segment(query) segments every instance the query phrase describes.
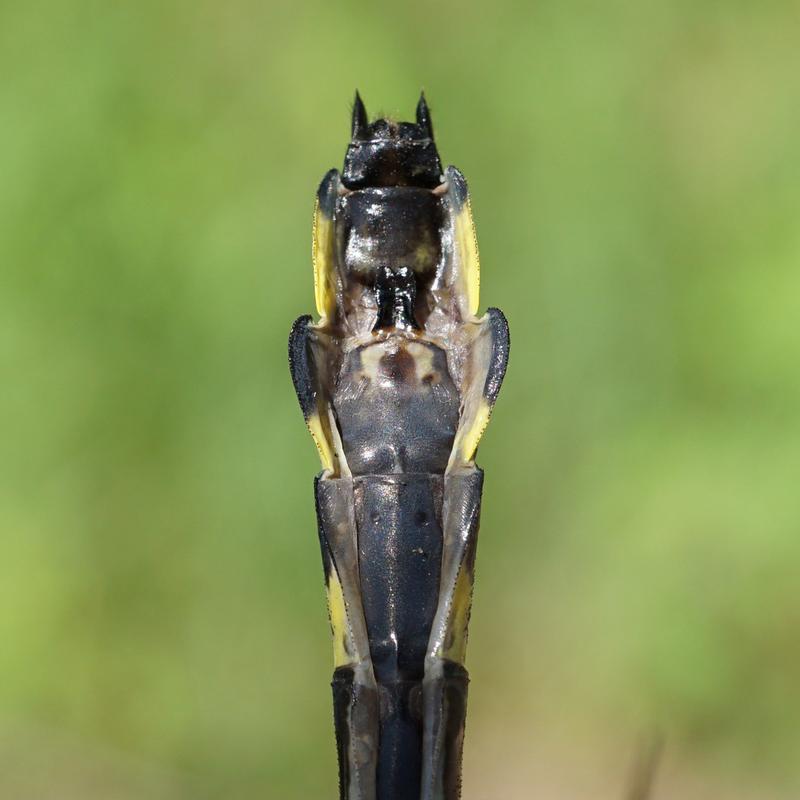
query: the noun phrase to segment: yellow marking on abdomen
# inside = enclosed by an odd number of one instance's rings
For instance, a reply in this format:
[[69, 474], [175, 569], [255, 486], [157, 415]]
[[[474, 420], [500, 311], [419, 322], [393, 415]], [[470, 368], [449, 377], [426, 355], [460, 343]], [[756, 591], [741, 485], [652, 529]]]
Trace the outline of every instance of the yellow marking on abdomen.
[[354, 663], [354, 657], [349, 651], [349, 644], [350, 634], [346, 607], [341, 584], [335, 569], [331, 567], [328, 581], [327, 594], [329, 617], [332, 632], [334, 663], [335, 668]]
[[315, 204], [312, 233], [312, 259], [314, 275], [314, 282], [315, 300], [317, 311], [322, 319], [326, 319], [334, 314], [336, 303], [336, 296], [334, 272], [334, 240], [333, 221], [325, 216], [319, 207], [319, 199]]
[[480, 283], [480, 263], [477, 237], [472, 214], [471, 203], [469, 197], [459, 213], [455, 217], [455, 235], [458, 251], [462, 256], [463, 261], [461, 266], [463, 273], [464, 289], [466, 297], [468, 313], [474, 317], [477, 313], [479, 305]]
[[460, 664], [464, 663], [466, 653], [469, 619], [471, 608], [473, 585], [473, 577], [464, 564], [459, 573], [454, 591], [448, 626], [448, 631], [441, 650], [441, 657]]
[[478, 408], [469, 426], [458, 431], [447, 469], [448, 472], [457, 467], [473, 461], [479, 444], [489, 422], [492, 411], [492, 407], [484, 397], [482, 397]]
[[316, 446], [318, 451], [323, 469], [328, 471], [333, 472], [335, 463], [333, 451], [323, 428], [319, 415], [316, 411], [307, 418], [306, 423]]

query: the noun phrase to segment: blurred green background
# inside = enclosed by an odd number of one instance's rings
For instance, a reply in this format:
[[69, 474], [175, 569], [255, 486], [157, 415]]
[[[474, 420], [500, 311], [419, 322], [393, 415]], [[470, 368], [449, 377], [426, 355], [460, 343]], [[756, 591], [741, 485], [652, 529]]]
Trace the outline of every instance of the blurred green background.
[[464, 800], [619, 798], [641, 734], [658, 728], [667, 740], [655, 798], [797, 798], [800, 790], [800, 10], [795, 2], [654, 1], [429, 3], [109, 2], [34, 0], [0, 5], [0, 796], [5, 800], [332, 799], [336, 780], [329, 689], [331, 658], [311, 486], [318, 463], [288, 379], [285, 344], [291, 320], [313, 308], [309, 221], [316, 184], [344, 154], [352, 90], [358, 85], [370, 111], [410, 117], [421, 86], [427, 90], [442, 155], [470, 179], [482, 256], [482, 303], [502, 306], [513, 328], [508, 379], [480, 454], [486, 486], [469, 660], [472, 677]]

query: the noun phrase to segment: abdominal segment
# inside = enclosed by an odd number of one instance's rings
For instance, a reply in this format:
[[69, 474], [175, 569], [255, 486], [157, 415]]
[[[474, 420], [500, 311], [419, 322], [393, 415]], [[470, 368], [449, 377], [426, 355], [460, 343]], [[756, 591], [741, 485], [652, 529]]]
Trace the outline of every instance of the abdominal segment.
[[352, 474], [354, 515], [360, 588], [368, 640], [368, 649], [378, 692], [379, 725], [376, 779], [379, 797], [395, 800], [418, 800], [422, 773], [423, 743], [423, 682], [429, 640], [439, 600], [443, 542], [442, 523], [443, 476], [453, 445], [459, 414], [460, 396], [447, 370], [447, 359], [441, 349], [418, 338], [397, 334], [355, 348], [345, 355], [332, 399], [345, 459]]
[[353, 479], [361, 592], [368, 636], [370, 656], [377, 684], [380, 713], [377, 782], [380, 797], [415, 800], [419, 797], [422, 764], [423, 710], [422, 686], [428, 642], [438, 602], [443, 540], [441, 522], [442, 480], [438, 475], [370, 475]]
[[459, 393], [448, 371], [446, 356], [440, 348], [420, 340], [397, 335], [353, 349], [345, 355], [332, 399], [347, 463], [352, 475], [412, 473], [443, 474], [448, 463], [459, 419]]

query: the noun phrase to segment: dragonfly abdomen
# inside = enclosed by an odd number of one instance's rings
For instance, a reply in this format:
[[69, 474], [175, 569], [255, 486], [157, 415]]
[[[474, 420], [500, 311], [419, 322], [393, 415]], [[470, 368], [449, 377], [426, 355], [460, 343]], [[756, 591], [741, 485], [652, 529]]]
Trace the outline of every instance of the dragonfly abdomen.
[[441, 503], [442, 499], [442, 477], [437, 475], [412, 474], [408, 475], [371, 475], [354, 478], [355, 517], [358, 540], [359, 570], [371, 660], [378, 688], [380, 715], [380, 744], [377, 771], [379, 797], [389, 800], [418, 800], [420, 788], [422, 755], [422, 683], [429, 637], [438, 602], [442, 551]]
[[292, 375], [305, 420], [319, 451], [323, 468], [314, 485], [334, 650], [333, 686], [341, 800], [458, 800], [468, 680], [464, 666], [483, 475], [473, 460], [505, 373], [509, 344], [506, 320], [496, 308], [479, 318], [479, 259], [466, 182], [454, 166], [442, 170], [425, 99], [420, 97], [414, 123], [380, 119], [370, 122], [357, 95], [343, 171], [329, 170], [318, 189], [313, 238], [314, 286], [319, 322], [304, 315], [292, 327], [289, 350]]

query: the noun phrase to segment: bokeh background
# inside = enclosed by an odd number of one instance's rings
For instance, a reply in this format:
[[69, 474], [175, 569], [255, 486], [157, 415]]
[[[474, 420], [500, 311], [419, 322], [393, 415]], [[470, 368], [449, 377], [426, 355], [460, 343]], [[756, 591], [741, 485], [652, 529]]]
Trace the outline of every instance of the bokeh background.
[[470, 179], [482, 256], [482, 303], [502, 306], [513, 328], [508, 379], [480, 454], [486, 488], [468, 666], [472, 674], [464, 800], [621, 798], [640, 742], [658, 730], [665, 741], [654, 798], [797, 798], [800, 793], [800, 13], [797, 3], [702, 0], [367, 4], [337, 2], [10, 0], [0, 6], [0, 793], [3, 800], [313, 800], [336, 796], [329, 687], [331, 659], [311, 484], [319, 465], [289, 382], [285, 350], [290, 322], [314, 307], [309, 248], [312, 199], [320, 176], [344, 156], [352, 91], [358, 85], [370, 111], [410, 117], [421, 86], [427, 90], [442, 155]]

